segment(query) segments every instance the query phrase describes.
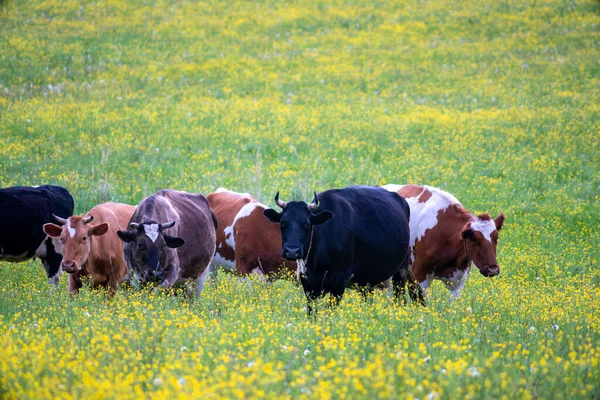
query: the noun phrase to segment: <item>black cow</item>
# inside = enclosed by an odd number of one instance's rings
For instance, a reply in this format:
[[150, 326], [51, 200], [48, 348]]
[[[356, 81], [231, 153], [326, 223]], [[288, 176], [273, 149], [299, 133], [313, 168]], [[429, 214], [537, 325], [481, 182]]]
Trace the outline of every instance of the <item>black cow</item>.
[[62, 255], [57, 252], [56, 246], [60, 246], [60, 242], [47, 237], [43, 230], [43, 224], [53, 222], [53, 214], [63, 218], [73, 215], [74, 203], [72, 196], [65, 188], [58, 186], [45, 185], [35, 187], [18, 186], [0, 189], [0, 261], [19, 262], [32, 258], [39, 257], [43, 264], [50, 284], [57, 285], [59, 280]]
[[298, 273], [310, 306], [310, 301], [327, 293], [340, 300], [348, 283], [355, 283], [362, 287], [370, 288], [392, 278], [397, 294], [409, 278], [408, 272], [409, 224], [410, 208], [403, 197], [378, 187], [354, 186], [346, 188], [329, 190], [317, 195], [311, 204], [300, 201], [286, 202], [279, 200], [279, 191], [274, 199], [282, 210], [280, 214], [273, 209], [266, 209], [263, 214], [272, 222], [280, 223], [282, 239], [282, 258], [298, 261]]

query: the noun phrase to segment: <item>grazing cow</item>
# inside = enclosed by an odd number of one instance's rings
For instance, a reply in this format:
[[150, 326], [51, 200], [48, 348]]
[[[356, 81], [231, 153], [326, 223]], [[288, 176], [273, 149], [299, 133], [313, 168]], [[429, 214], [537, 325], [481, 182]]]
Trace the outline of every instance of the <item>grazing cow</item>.
[[[76, 294], [82, 286], [82, 277], [89, 277], [92, 287], [108, 287], [113, 295], [120, 281], [125, 280], [127, 276], [127, 268], [123, 256], [123, 245], [116, 235], [117, 230], [125, 228], [135, 210], [134, 206], [111, 202], [98, 205], [82, 216], [72, 216], [66, 219], [55, 217], [63, 226], [48, 223], [44, 225], [44, 231], [49, 237], [60, 238], [63, 248], [62, 270], [69, 274], [68, 283], [69, 293]], [[95, 226], [89, 223], [95, 221]]]
[[215, 252], [217, 218], [210, 208], [206, 197], [201, 194], [193, 194], [180, 191], [166, 189], [148, 197], [139, 204], [129, 223], [130, 230], [118, 230], [118, 236], [125, 242], [124, 249], [125, 258], [132, 280], [132, 284], [138, 288], [141, 284], [156, 283], [165, 288], [187, 283], [188, 290], [193, 290], [200, 295], [209, 272], [209, 265]]
[[279, 214], [275, 209], [266, 209], [263, 215], [272, 222], [279, 222], [282, 239], [282, 256], [289, 260], [297, 260], [300, 279], [309, 303], [309, 314], [311, 300], [329, 292], [339, 302], [349, 282], [364, 287], [373, 287], [393, 277], [395, 289], [403, 288], [407, 278], [410, 209], [402, 197], [378, 187], [353, 186], [348, 188], [329, 190], [316, 195], [311, 205], [301, 201], [286, 202], [279, 200], [279, 191], [274, 199], [282, 210]]
[[263, 217], [263, 213], [268, 207], [260, 203], [247, 193], [237, 193], [221, 188], [207, 196], [210, 205], [218, 218], [217, 239], [217, 247], [213, 261], [213, 266], [217, 267], [220, 265], [230, 269], [234, 269], [243, 276], [254, 272], [261, 275], [277, 273], [284, 269], [296, 271], [296, 261], [287, 261], [280, 256], [281, 242], [280, 230], [278, 224], [272, 224]]
[[442, 280], [450, 291], [453, 298], [458, 297], [468, 277], [472, 261], [484, 277], [491, 277], [501, 273], [496, 258], [496, 249], [498, 238], [498, 232], [502, 227], [505, 217], [502, 212], [494, 221], [488, 214], [475, 216], [466, 210], [454, 196], [442, 190], [428, 186], [390, 184], [383, 187], [388, 190], [397, 193], [406, 198], [411, 210], [410, 229], [410, 269], [414, 278], [419, 284], [421, 288], [413, 287], [410, 294], [413, 298], [417, 297], [424, 304], [425, 291], [434, 279]]
[[29, 187], [19, 186], [0, 189], [0, 261], [19, 262], [32, 258], [39, 257], [44, 267], [50, 284], [57, 285], [59, 281], [62, 256], [59, 242], [46, 236], [42, 228], [44, 224], [53, 221], [52, 215], [63, 216], [72, 215], [74, 207], [73, 198], [65, 188], [58, 186], [44, 185], [35, 187]]

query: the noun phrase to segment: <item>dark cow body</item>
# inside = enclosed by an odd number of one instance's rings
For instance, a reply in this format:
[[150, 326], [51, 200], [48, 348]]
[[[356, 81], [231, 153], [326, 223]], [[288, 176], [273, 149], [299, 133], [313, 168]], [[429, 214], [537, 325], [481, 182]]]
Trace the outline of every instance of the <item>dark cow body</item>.
[[347, 285], [351, 282], [363, 287], [372, 287], [393, 277], [394, 283], [399, 282], [403, 287], [407, 278], [410, 210], [405, 200], [398, 195], [377, 187], [354, 186], [341, 189], [328, 190], [316, 196], [312, 204], [295, 201], [287, 203], [276, 200], [282, 209], [281, 214], [272, 209], [265, 210], [265, 216], [273, 222], [280, 222], [283, 246], [282, 256], [288, 259], [305, 260], [305, 271], [299, 266], [300, 278], [307, 298], [311, 300], [329, 292], [339, 300], [343, 294]]
[[135, 286], [151, 282], [156, 283], [163, 287], [170, 287], [188, 282], [196, 285], [196, 293], [200, 294], [209, 271], [209, 266], [215, 251], [217, 219], [208, 204], [206, 197], [201, 194], [195, 194], [166, 189], [144, 199], [138, 206], [130, 221], [129, 230], [116, 232], [124, 243], [124, 257]]
[[61, 255], [56, 247], [60, 246], [59, 242], [46, 236], [43, 230], [43, 224], [54, 221], [52, 215], [67, 217], [73, 214], [74, 204], [73, 198], [65, 188], [58, 186], [44, 185], [36, 187], [19, 186], [0, 189], [0, 261], [19, 262], [35, 257], [40, 257], [50, 283], [58, 284], [60, 273]]

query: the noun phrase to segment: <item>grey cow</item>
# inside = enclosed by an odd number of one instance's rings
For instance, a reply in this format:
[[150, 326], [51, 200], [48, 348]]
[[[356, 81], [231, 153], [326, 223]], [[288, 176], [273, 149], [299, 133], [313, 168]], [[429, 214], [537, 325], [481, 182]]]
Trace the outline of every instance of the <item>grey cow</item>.
[[144, 199], [138, 206], [129, 223], [129, 230], [117, 231], [119, 238], [125, 242], [123, 251], [133, 285], [140, 288], [140, 284], [153, 283], [165, 288], [183, 285], [187, 286], [188, 290], [200, 295], [209, 272], [209, 265], [215, 252], [217, 218], [209, 206], [206, 198], [201, 194], [194, 194], [176, 190], [164, 189]]

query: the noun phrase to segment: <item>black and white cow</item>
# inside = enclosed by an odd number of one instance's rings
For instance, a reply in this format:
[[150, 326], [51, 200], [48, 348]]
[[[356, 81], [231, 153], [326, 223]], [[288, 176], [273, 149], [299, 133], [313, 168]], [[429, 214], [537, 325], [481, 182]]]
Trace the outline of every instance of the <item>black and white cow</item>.
[[44, 186], [31, 187], [19, 186], [0, 189], [0, 261], [21, 262], [39, 256], [45, 269], [50, 284], [57, 285], [59, 280], [62, 257], [60, 253], [60, 241], [49, 237], [43, 232], [43, 224], [54, 222], [53, 214], [60, 217], [68, 217], [73, 215], [74, 205], [74, 200], [66, 189], [60, 186], [42, 185]]
[[338, 302], [348, 284], [354, 283], [364, 287], [373, 287], [393, 277], [396, 294], [400, 293], [408, 279], [409, 223], [410, 210], [408, 204], [401, 196], [378, 187], [354, 186], [348, 188], [328, 190], [317, 195], [311, 204], [301, 201], [286, 202], [279, 200], [279, 191], [275, 197], [276, 202], [283, 210], [266, 209], [263, 215], [272, 222], [280, 223], [282, 239], [282, 258], [298, 261], [298, 273], [310, 306], [310, 301], [329, 292]]

